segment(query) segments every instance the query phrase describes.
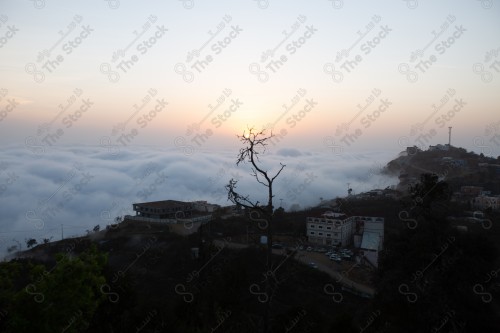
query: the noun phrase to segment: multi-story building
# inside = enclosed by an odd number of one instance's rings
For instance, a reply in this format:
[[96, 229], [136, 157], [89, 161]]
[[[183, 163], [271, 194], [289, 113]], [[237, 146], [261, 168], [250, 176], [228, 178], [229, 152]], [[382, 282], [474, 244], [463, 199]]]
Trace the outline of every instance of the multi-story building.
[[159, 219], [175, 219], [190, 217], [194, 209], [194, 204], [190, 202], [186, 202], [171, 200], [165, 200], [161, 201], [150, 202], [140, 203], [133, 203], [133, 209], [136, 213], [136, 216]]
[[195, 223], [197, 227], [201, 224], [206, 223], [212, 219], [212, 213], [219, 205], [211, 205], [205, 201], [189, 202], [185, 202], [173, 200], [164, 200], [162, 201], [139, 203], [133, 203], [133, 209], [137, 214], [134, 216], [126, 215], [124, 219], [151, 222], [156, 222], [172, 224], [184, 224], [184, 228], [189, 231], [196, 230], [197, 228], [192, 228]]
[[356, 216], [347, 217], [345, 214], [331, 212], [327, 212], [317, 217], [307, 217], [307, 234], [309, 242], [324, 245], [332, 245], [344, 247], [350, 245], [354, 242], [354, 246], [362, 250], [364, 258], [377, 268], [378, 264], [378, 257], [379, 251], [383, 250], [384, 234], [384, 218], [380, 217]]
[[353, 235], [352, 219], [343, 214], [328, 211], [318, 217], [307, 217], [307, 234], [309, 242], [325, 245], [331, 245], [348, 246], [352, 241], [352, 233]]

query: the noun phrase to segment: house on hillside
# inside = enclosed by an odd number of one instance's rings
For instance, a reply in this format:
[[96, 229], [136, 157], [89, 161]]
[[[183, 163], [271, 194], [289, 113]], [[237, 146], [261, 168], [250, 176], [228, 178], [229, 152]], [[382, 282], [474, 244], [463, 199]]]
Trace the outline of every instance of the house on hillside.
[[482, 163], [478, 163], [478, 165], [480, 172], [490, 172], [493, 174], [500, 175], [500, 165], [498, 164]]
[[446, 144], [445, 145], [441, 144], [438, 144], [434, 146], [432, 145], [430, 145], [428, 150], [431, 151], [447, 151], [449, 150], [449, 146]]
[[144, 221], [170, 223], [204, 223], [210, 221], [212, 218], [212, 213], [216, 208], [217, 205], [211, 205], [204, 201], [192, 202], [185, 202], [173, 200], [164, 200], [160, 201], [139, 203], [133, 203], [133, 209], [137, 214], [134, 216], [126, 216], [127, 219]]
[[476, 208], [484, 210], [490, 208], [495, 211], [496, 211], [500, 210], [500, 196], [486, 196], [482, 195], [484, 196], [478, 196], [472, 200], [473, 207]]
[[190, 202], [186, 202], [171, 200], [165, 200], [161, 201], [138, 203], [133, 203], [133, 209], [136, 213], [136, 216], [158, 219], [169, 219], [190, 217], [194, 210], [194, 204]]

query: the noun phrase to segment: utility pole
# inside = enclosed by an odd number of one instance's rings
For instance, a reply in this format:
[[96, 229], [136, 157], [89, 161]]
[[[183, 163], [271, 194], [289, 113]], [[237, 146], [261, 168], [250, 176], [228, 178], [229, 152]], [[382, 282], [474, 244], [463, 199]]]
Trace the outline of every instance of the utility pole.
[[61, 240], [63, 240], [63, 224], [61, 224]]
[[448, 145], [450, 149], [451, 146], [451, 133], [452, 127], [449, 127], [449, 142]]

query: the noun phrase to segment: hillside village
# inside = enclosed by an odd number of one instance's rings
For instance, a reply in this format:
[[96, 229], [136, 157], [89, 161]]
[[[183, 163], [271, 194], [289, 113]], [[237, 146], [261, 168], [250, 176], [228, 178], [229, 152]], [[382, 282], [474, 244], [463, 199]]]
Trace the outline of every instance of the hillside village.
[[[94, 245], [108, 257], [102, 283], [98, 286], [99, 305], [79, 328], [84, 332], [138, 331], [151, 332], [180, 332], [197, 326], [201, 333], [220, 326], [222, 331], [256, 332], [260, 326], [258, 319], [264, 297], [272, 297], [264, 288], [272, 278], [274, 298], [270, 312], [276, 332], [287, 332], [296, 326], [299, 331], [331, 332], [336, 331], [397, 332], [409, 322], [415, 323], [415, 332], [438, 327], [443, 314], [424, 320], [415, 315], [411, 295], [432, 302], [431, 308], [440, 311], [447, 283], [461, 291], [455, 297], [467, 297], [470, 303], [462, 304], [461, 299], [449, 300], [446, 306], [459, 313], [467, 313], [463, 321], [457, 316], [448, 325], [467, 331], [478, 325], [486, 331], [500, 323], [496, 316], [484, 321], [484, 316], [492, 313], [492, 306], [499, 306], [500, 282], [496, 275], [491, 275], [487, 283], [481, 283], [482, 291], [473, 282], [500, 265], [498, 257], [500, 180], [499, 161], [467, 152], [463, 149], [444, 145], [424, 151], [410, 147], [380, 172], [399, 176], [399, 184], [383, 189], [377, 189], [323, 201], [316, 207], [288, 213], [282, 207], [274, 209], [272, 253], [277, 264], [272, 272], [263, 265], [267, 242], [265, 221], [256, 212], [237, 205], [222, 206], [203, 201], [185, 202], [172, 199], [150, 202], [130, 203], [135, 215], [122, 216], [102, 230], [98, 228], [86, 236], [38, 245], [27, 251], [17, 253], [14, 260], [4, 264], [29, 262], [47, 267], [28, 294], [19, 289], [23, 302], [35, 300], [33, 311], [37, 311], [36, 294], [57, 270], [56, 253], [62, 253], [71, 258], [79, 258]], [[438, 254], [444, 258], [429, 269], [429, 262], [445, 239], [447, 246]], [[436, 174], [435, 182], [429, 189], [424, 186], [429, 179], [422, 174]], [[0, 321], [0, 331], [10, 332], [6, 320]], [[117, 316], [102, 327], [106, 314]], [[482, 302], [484, 293], [492, 297], [493, 302]], [[194, 317], [185, 316], [184, 311], [198, 311]], [[401, 319], [390, 311], [407, 313]], [[462, 272], [458, 281], [451, 273]], [[477, 264], [473, 270], [469, 267], [471, 260]], [[424, 274], [418, 269], [427, 264]], [[391, 310], [395, 301], [399, 310]], [[243, 329], [239, 322], [245, 322], [247, 327]], [[212, 308], [216, 298], [217, 309]], [[298, 320], [297, 313], [304, 313]]]

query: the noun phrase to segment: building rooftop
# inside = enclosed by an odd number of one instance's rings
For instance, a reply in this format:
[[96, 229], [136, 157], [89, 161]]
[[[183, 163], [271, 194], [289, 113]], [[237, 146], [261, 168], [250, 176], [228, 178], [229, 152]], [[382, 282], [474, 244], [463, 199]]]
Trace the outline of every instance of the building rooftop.
[[175, 208], [181, 206], [190, 205], [193, 203], [189, 202], [185, 202], [173, 200], [164, 200], [162, 201], [149, 202], [139, 203], [135, 203], [132, 205], [138, 205], [142, 207], [155, 208]]

